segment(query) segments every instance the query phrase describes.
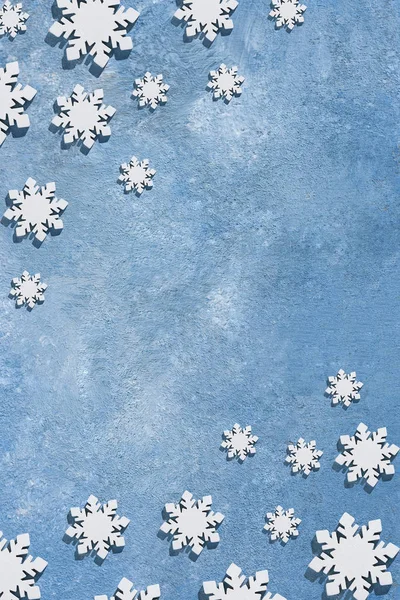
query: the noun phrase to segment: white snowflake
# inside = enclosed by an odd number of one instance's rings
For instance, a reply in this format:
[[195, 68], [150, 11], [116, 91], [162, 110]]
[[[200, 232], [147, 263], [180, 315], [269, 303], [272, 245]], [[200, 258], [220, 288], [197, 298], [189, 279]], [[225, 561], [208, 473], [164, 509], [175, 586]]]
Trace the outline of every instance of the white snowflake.
[[128, 578], [122, 578], [118, 585], [116, 592], [109, 598], [105, 595], [98, 595], [94, 597], [94, 600], [158, 600], [160, 597], [160, 589], [159, 584], [147, 586], [145, 590], [140, 592], [133, 588], [133, 584]]
[[363, 383], [356, 380], [356, 372], [353, 372], [347, 375], [342, 369], [338, 371], [337, 376], [330, 376], [328, 379], [329, 385], [325, 391], [326, 394], [331, 396], [332, 404], [336, 405], [343, 402], [344, 407], [349, 407], [352, 401], [358, 401], [360, 398], [359, 390], [363, 387]]
[[206, 43], [211, 44], [215, 39], [220, 29], [226, 33], [232, 31], [233, 27], [233, 22], [230, 17], [232, 13], [238, 5], [237, 0], [182, 0], [182, 5], [174, 14], [175, 19], [186, 22], [185, 34], [188, 38], [192, 38], [199, 34], [203, 35]]
[[127, 192], [134, 190], [139, 196], [145, 189], [150, 189], [153, 187], [153, 183], [152, 179], [157, 172], [153, 169], [149, 168], [149, 163], [148, 158], [140, 161], [133, 155], [129, 163], [124, 163], [120, 166], [121, 174], [118, 179], [119, 182], [123, 184]]
[[316, 540], [322, 547], [320, 555], [313, 558], [308, 567], [318, 573], [324, 572], [327, 576], [326, 591], [327, 596], [334, 596], [346, 590], [350, 590], [355, 600], [366, 600], [374, 585], [378, 582], [382, 586], [390, 586], [393, 578], [387, 568], [387, 563], [397, 555], [399, 548], [392, 544], [385, 545], [380, 539], [382, 528], [380, 519], [369, 521], [367, 526], [360, 527], [354, 523], [355, 519], [349, 513], [344, 513], [340, 520], [336, 530], [331, 534], [328, 530], [316, 531]]
[[5, 68], [0, 68], [0, 147], [3, 143], [11, 127], [15, 126], [20, 129], [27, 129], [30, 124], [29, 117], [24, 111], [24, 105], [32, 100], [37, 93], [35, 89], [28, 85], [22, 88], [21, 84], [17, 83], [19, 72], [18, 62], [12, 62], [6, 64]]
[[26, 28], [25, 22], [29, 18], [29, 14], [23, 12], [21, 2], [14, 5], [8, 0], [6, 0], [0, 10], [0, 35], [8, 35], [12, 40], [16, 37], [18, 33], [25, 32]]
[[102, 103], [104, 94], [102, 89], [97, 89], [90, 93], [86, 92], [81, 85], [76, 85], [70, 97], [61, 97], [57, 98], [57, 103], [60, 113], [53, 118], [52, 123], [55, 127], [64, 129], [63, 139], [65, 144], [70, 144], [76, 141], [80, 141], [83, 147], [88, 150], [92, 147], [97, 137], [108, 138], [111, 134], [111, 130], [108, 124], [109, 120], [114, 116], [116, 109], [111, 106], [107, 106]]
[[126, 9], [120, 5], [120, 0], [56, 0], [56, 4], [62, 13], [58, 21], [54, 22], [49, 31], [57, 38], [63, 37], [67, 40], [66, 57], [70, 62], [88, 54], [92, 57], [94, 64], [101, 68], [105, 67], [115, 49], [125, 52], [132, 50], [132, 40], [127, 34], [127, 28], [134, 24], [139, 17], [139, 13], [132, 8]]
[[169, 503], [165, 505], [166, 519], [160, 528], [160, 532], [165, 535], [172, 537], [172, 551], [178, 551], [186, 547], [190, 548], [190, 551], [194, 558], [198, 557], [206, 545], [210, 548], [216, 546], [220, 539], [217, 529], [224, 519], [224, 515], [220, 513], [215, 513], [211, 510], [212, 502], [212, 496], [205, 496], [197, 502], [189, 491], [185, 491], [182, 496], [178, 504]]
[[14, 600], [27, 597], [30, 600], [38, 600], [40, 597], [40, 588], [35, 584], [37, 578], [43, 573], [48, 563], [40, 557], [34, 559], [29, 554], [30, 538], [28, 533], [19, 535], [13, 540], [7, 541], [0, 531], [0, 598], [3, 600]]
[[299, 2], [298, 0], [272, 0], [271, 3], [272, 9], [268, 16], [276, 20], [276, 28], [285, 27], [290, 31], [297, 25], [302, 24], [304, 20], [303, 14], [307, 7]]
[[316, 442], [313, 440], [307, 443], [303, 438], [300, 438], [296, 444], [288, 444], [287, 451], [288, 454], [285, 460], [286, 463], [291, 464], [292, 473], [302, 472], [306, 476], [310, 475], [311, 470], [317, 470], [320, 468], [320, 464], [319, 460], [323, 453], [322, 451], [316, 449]]
[[128, 527], [130, 521], [125, 517], [121, 517], [116, 514], [118, 505], [116, 500], [111, 500], [105, 504], [101, 505], [96, 497], [91, 494], [83, 509], [77, 508], [71, 508], [70, 513], [72, 524], [66, 531], [66, 536], [70, 538], [75, 538], [78, 540], [77, 551], [80, 556], [94, 551], [100, 560], [104, 560], [107, 556], [110, 549], [123, 549], [125, 542], [122, 532]]
[[228, 104], [234, 96], [240, 96], [242, 92], [241, 86], [244, 81], [244, 76], [237, 76], [238, 69], [237, 67], [227, 68], [225, 64], [221, 64], [217, 71], [210, 71], [209, 76], [210, 80], [207, 85], [207, 89], [213, 92], [213, 98], [216, 99], [223, 98]]
[[271, 539], [274, 540], [280, 539], [283, 543], [287, 543], [290, 537], [296, 537], [299, 535], [298, 526], [301, 522], [301, 519], [295, 517], [293, 507], [285, 511], [281, 506], [277, 506], [273, 513], [267, 513], [266, 518], [267, 522], [263, 529], [269, 532]]
[[242, 572], [241, 568], [232, 563], [227, 570], [223, 580], [220, 584], [215, 581], [208, 581], [203, 583], [203, 593], [211, 600], [287, 600], [279, 594], [272, 595], [270, 592], [266, 593], [267, 586], [269, 582], [269, 575], [267, 570], [257, 571], [254, 576], [246, 577]]
[[31, 310], [36, 304], [40, 304], [44, 302], [44, 292], [47, 288], [47, 284], [41, 282], [41, 278], [40, 274], [30, 275], [28, 271], [24, 271], [21, 276], [21, 278], [13, 278], [11, 282], [12, 286], [9, 295], [11, 298], [15, 299], [17, 308], [25, 305]]
[[56, 198], [55, 193], [56, 186], [54, 182], [50, 182], [44, 186], [39, 187], [34, 179], [29, 178], [26, 182], [22, 191], [14, 190], [9, 190], [9, 198], [13, 202], [3, 215], [5, 219], [16, 222], [15, 234], [17, 238], [33, 233], [38, 242], [43, 242], [49, 230], [53, 232], [61, 231], [63, 227], [63, 223], [59, 215], [64, 211], [68, 204], [65, 200]]
[[229, 459], [237, 458], [239, 462], [243, 462], [247, 456], [254, 455], [256, 452], [255, 445], [258, 440], [257, 436], [252, 435], [252, 430], [251, 426], [247, 426], [242, 429], [240, 425], [236, 423], [231, 430], [225, 430], [223, 433], [224, 440], [221, 444], [221, 448], [227, 451]]
[[139, 78], [134, 81], [135, 87], [132, 93], [132, 96], [137, 98], [138, 100], [139, 107], [150, 107], [151, 110], [155, 110], [158, 106], [167, 102], [167, 98], [166, 94], [169, 90], [169, 86], [163, 82], [163, 75], [161, 74], [153, 77], [150, 72], [146, 72], [143, 78]]
[[395, 472], [394, 466], [390, 462], [397, 454], [400, 448], [394, 444], [389, 445], [386, 441], [387, 435], [387, 428], [380, 428], [375, 432], [370, 432], [364, 423], [360, 423], [355, 432], [354, 436], [344, 435], [340, 437], [340, 443], [343, 448], [343, 452], [336, 457], [335, 461], [338, 465], [348, 467], [347, 478], [348, 483], [352, 483], [360, 479], [364, 479], [367, 485], [372, 488], [377, 484], [380, 476], [392, 477]]

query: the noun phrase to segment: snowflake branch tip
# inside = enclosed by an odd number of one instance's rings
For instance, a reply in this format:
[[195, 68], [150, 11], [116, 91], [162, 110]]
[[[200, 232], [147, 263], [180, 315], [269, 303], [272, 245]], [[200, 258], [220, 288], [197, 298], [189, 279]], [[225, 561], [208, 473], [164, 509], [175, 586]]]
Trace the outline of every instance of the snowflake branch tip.
[[153, 186], [153, 178], [156, 173], [155, 169], [150, 168], [148, 158], [140, 161], [133, 155], [129, 163], [123, 163], [120, 167], [121, 174], [118, 179], [119, 183], [123, 184], [126, 192], [135, 191], [137, 195], [141, 195], [144, 189], [151, 189]]
[[93, 600], [158, 600], [161, 594], [160, 587], [158, 584], [147, 586], [146, 589], [140, 592], [134, 588], [133, 584], [128, 578], [122, 578], [117, 587], [117, 589], [113, 596], [108, 597], [107, 595], [95, 596]]
[[41, 596], [39, 586], [36, 585], [37, 580], [44, 571], [47, 566], [47, 562], [39, 557], [33, 559], [32, 555], [28, 555], [30, 543], [30, 538], [28, 533], [19, 535], [13, 540], [7, 541], [0, 531], [0, 595], [3, 600], [13, 600], [26, 597], [29, 600], [38, 600]]
[[325, 391], [325, 394], [331, 397], [332, 406], [342, 403], [345, 408], [349, 407], [352, 402], [360, 400], [360, 394], [359, 392], [363, 386], [363, 383], [356, 380], [356, 372], [351, 372], [350, 374], [346, 374], [341, 368], [336, 375], [328, 377], [328, 382], [329, 384]]
[[13, 126], [22, 131], [29, 129], [30, 124], [29, 116], [24, 111], [25, 105], [33, 100], [37, 92], [34, 88], [28, 85], [23, 87], [17, 82], [19, 73], [19, 66], [17, 61], [6, 64], [5, 68], [0, 68], [0, 146], [2, 145]]
[[323, 452], [316, 449], [316, 443], [314, 440], [307, 442], [301, 437], [296, 444], [289, 444], [287, 448], [287, 455], [285, 461], [286, 463], [291, 465], [292, 474], [300, 472], [306, 477], [314, 470], [315, 471], [320, 468], [320, 464], [319, 460], [323, 454]]
[[189, 39], [199, 36], [203, 37], [205, 45], [210, 45], [215, 39], [220, 30], [225, 34], [232, 32], [234, 25], [231, 16], [239, 4], [237, 0], [206, 0], [182, 0], [181, 7], [176, 10], [173, 17], [176, 21], [185, 23], [185, 36]]
[[20, 33], [24, 33], [26, 30], [26, 22], [29, 17], [29, 14], [23, 11], [22, 3], [13, 4], [8, 0], [6, 0], [0, 9], [0, 36], [7, 36], [11, 39], [13, 39]]
[[221, 444], [221, 449], [227, 451], [227, 456], [228, 460], [236, 458], [239, 462], [243, 462], [247, 456], [253, 456], [256, 452], [255, 444], [258, 440], [257, 436], [252, 435], [252, 429], [250, 425], [243, 428], [238, 424], [236, 423], [231, 430], [227, 430], [223, 432], [223, 436], [224, 440]]
[[244, 81], [244, 77], [238, 75], [238, 68], [235, 66], [228, 68], [225, 64], [221, 64], [219, 68], [214, 71], [210, 71], [209, 76], [210, 80], [207, 85], [207, 89], [213, 93], [213, 99], [217, 100], [221, 98], [228, 104], [234, 96], [240, 96], [242, 92], [241, 86]]
[[293, 507], [285, 511], [281, 506], [277, 506], [273, 513], [267, 513], [266, 518], [267, 522], [263, 529], [269, 533], [271, 540], [275, 541], [279, 539], [284, 545], [289, 541], [290, 537], [297, 537], [299, 534], [298, 527], [302, 520], [296, 517], [295, 516]]

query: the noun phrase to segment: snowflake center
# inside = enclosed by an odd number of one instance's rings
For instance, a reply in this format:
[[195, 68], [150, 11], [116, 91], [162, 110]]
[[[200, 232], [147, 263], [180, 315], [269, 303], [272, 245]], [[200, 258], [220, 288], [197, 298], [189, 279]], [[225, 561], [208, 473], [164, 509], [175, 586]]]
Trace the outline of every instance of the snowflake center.
[[207, 514], [195, 507], [183, 510], [178, 519], [178, 525], [180, 532], [184, 533], [187, 538], [192, 539], [203, 538], [205, 530], [209, 529], [207, 518]]
[[288, 516], [282, 515], [282, 516], [275, 517], [273, 522], [274, 528], [275, 529], [280, 533], [284, 533], [288, 532], [291, 528], [292, 524], [291, 525], [291, 520]]
[[336, 387], [337, 393], [340, 397], [346, 397], [351, 396], [351, 395], [353, 391], [353, 384], [349, 379], [345, 378], [340, 380], [336, 383]]
[[69, 120], [71, 124], [73, 124], [74, 128], [81, 132], [88, 130], [94, 130], [99, 121], [98, 112], [98, 106], [90, 102], [86, 99], [85, 101], [74, 103], [69, 111]]
[[298, 463], [302, 466], [312, 463], [314, 456], [313, 458], [313, 453], [311, 449], [307, 448], [303, 448], [296, 451], [296, 459]]
[[0, 596], [8, 597], [8, 592], [17, 592], [17, 587], [18, 583], [25, 578], [24, 570], [18, 559], [8, 551], [4, 551], [0, 553], [0, 571], [3, 575], [0, 579]]
[[230, 90], [231, 89], [235, 87], [235, 76], [229, 73], [225, 73], [218, 76], [218, 84], [220, 88], [224, 91]]
[[352, 459], [355, 464], [360, 466], [364, 470], [368, 470], [372, 468], [376, 468], [380, 463], [383, 457], [382, 454], [382, 450], [380, 446], [370, 438], [356, 444], [352, 450]]
[[279, 11], [282, 18], [286, 20], [291, 20], [295, 18], [296, 16], [297, 8], [296, 4], [295, 4], [290, 1], [286, 2], [283, 2], [279, 8]]
[[243, 433], [242, 432], [240, 433], [236, 433], [236, 434], [232, 436], [231, 443], [232, 447], [237, 451], [245, 450], [248, 447], [249, 441], [248, 437]]
[[30, 279], [21, 283], [19, 290], [19, 295], [24, 297], [27, 298], [33, 298], [36, 294], [38, 290], [37, 289], [37, 284], [33, 281]]
[[51, 204], [47, 198], [41, 194], [34, 195], [34, 197], [30, 196], [24, 201], [21, 204], [21, 212], [23, 215], [23, 219], [29, 223], [34, 224], [38, 223], [45, 224], [52, 212], [50, 206]]
[[153, 81], [151, 81], [144, 84], [141, 92], [143, 96], [149, 99], [153, 99], [158, 97], [160, 90], [159, 84]]
[[94, 542], [108, 540], [113, 529], [112, 519], [103, 512], [99, 510], [99, 512], [92, 513], [86, 516], [83, 524], [84, 530], [84, 537], [91, 540], [96, 541]]
[[19, 18], [20, 18], [17, 12], [13, 10], [8, 10], [10, 11], [5, 11], [2, 15], [2, 19], [3, 25], [7, 28], [14, 28], [18, 26], [19, 24]]
[[335, 567], [335, 572], [340, 572], [350, 581], [357, 579], [365, 578], [370, 571], [371, 567], [376, 563], [375, 549], [373, 543], [368, 543], [367, 539], [361, 537], [357, 534], [355, 537], [347, 538], [342, 538], [337, 548], [336, 547], [332, 554]]
[[147, 177], [146, 171], [143, 167], [139, 166], [134, 166], [136, 167], [131, 167], [129, 170], [129, 177], [133, 182], [137, 183], [144, 182], [146, 179], [146, 175]]
[[110, 37], [110, 25], [114, 20], [114, 10], [105, 4], [101, 3], [81, 3], [73, 18], [73, 22], [76, 30], [75, 37], [80, 37], [85, 40], [90, 45], [103, 42], [108, 41]]
[[195, 21], [199, 22], [203, 25], [207, 23], [216, 23], [219, 19], [221, 15], [221, 7], [220, 0], [193, 0], [190, 8], [191, 12], [191, 17], [190, 21]]

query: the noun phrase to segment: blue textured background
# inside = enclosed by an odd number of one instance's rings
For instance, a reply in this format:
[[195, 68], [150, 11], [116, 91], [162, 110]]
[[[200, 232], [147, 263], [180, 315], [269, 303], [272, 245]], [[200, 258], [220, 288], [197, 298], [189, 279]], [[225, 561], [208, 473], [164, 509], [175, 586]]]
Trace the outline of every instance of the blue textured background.
[[[123, 575], [140, 587], [160, 582], [163, 600], [195, 600], [203, 580], [221, 579], [232, 560], [248, 574], [268, 567], [271, 581], [269, 589], [291, 600], [320, 600], [324, 586], [304, 578], [315, 530], [333, 528], [344, 511], [350, 512], [360, 524], [377, 517], [383, 520], [383, 539], [399, 544], [398, 524], [399, 478], [379, 483], [370, 495], [360, 485], [345, 489], [344, 474], [332, 470], [339, 434], [352, 433], [361, 420], [373, 429], [387, 425], [391, 442], [399, 442], [400, 231], [399, 226], [400, 133], [399, 76], [400, 9], [397, 1], [310, 0], [303, 25], [290, 34], [273, 29], [267, 0], [242, 0], [234, 15], [235, 30], [206, 49], [199, 40], [183, 44], [182, 29], [171, 24], [175, 3], [169, 0], [124, 0], [142, 13], [131, 33], [135, 47], [127, 60], [112, 60], [98, 80], [83, 63], [68, 71], [62, 68], [63, 51], [43, 41], [52, 22], [51, 0], [24, 1], [30, 16], [26, 35], [0, 41], [0, 62], [20, 61], [20, 81], [39, 90], [29, 110], [32, 125], [25, 138], [8, 138], [0, 151], [0, 196], [5, 199], [8, 189], [21, 188], [29, 175], [42, 183], [56, 180], [58, 195], [69, 201], [62, 234], [35, 248], [29, 240], [13, 243], [11, 228], [0, 228], [1, 386], [0, 525], [7, 539], [27, 530], [31, 535], [31, 552], [50, 561], [40, 583], [43, 599], [88, 600], [95, 594], [111, 594]], [[97, 566], [91, 558], [75, 561], [73, 548], [62, 541], [69, 507], [84, 504], [90, 492], [105, 500], [117, 497], [120, 514], [131, 518], [124, 551]], [[84, 156], [78, 148], [60, 149], [60, 136], [49, 131], [55, 97], [70, 94], [76, 82], [90, 90], [103, 86], [107, 103], [116, 107], [111, 139]], [[169, 541], [157, 538], [164, 503], [178, 500], [186, 488], [197, 496], [212, 493], [215, 509], [225, 514], [219, 547], [204, 551], [195, 564], [185, 554], [169, 556]], [[221, 432], [236, 423], [251, 424], [259, 440], [256, 456], [242, 465], [227, 462], [219, 450]], [[7, 296], [11, 278], [26, 270], [40, 272], [48, 287], [45, 304], [31, 311], [17, 310]], [[323, 454], [321, 470], [307, 479], [292, 476], [283, 462], [287, 443], [300, 437], [315, 439]], [[223, 62], [237, 65], [246, 79], [242, 97], [227, 104], [214, 102], [205, 90], [208, 72]], [[170, 87], [168, 104], [152, 114], [138, 108], [130, 96], [134, 79], [148, 70], [163, 74]], [[355, 371], [363, 383], [362, 400], [347, 411], [332, 407], [324, 394], [326, 379], [340, 368]], [[279, 504], [293, 508], [302, 520], [300, 537], [284, 546], [271, 544], [262, 532], [265, 513]], [[120, 164], [134, 155], [149, 159], [156, 170], [154, 189], [137, 198], [116, 184]], [[391, 567], [395, 582], [386, 600], [398, 599], [399, 559]]]

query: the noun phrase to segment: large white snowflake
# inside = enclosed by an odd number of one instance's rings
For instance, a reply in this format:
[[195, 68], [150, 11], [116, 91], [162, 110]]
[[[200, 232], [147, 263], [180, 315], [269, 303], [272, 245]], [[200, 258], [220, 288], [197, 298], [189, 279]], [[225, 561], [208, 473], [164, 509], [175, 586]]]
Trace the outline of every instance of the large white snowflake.
[[139, 195], [143, 192], [145, 188], [150, 189], [153, 187], [153, 183], [152, 179], [156, 172], [154, 169], [149, 168], [149, 163], [148, 158], [140, 161], [133, 155], [129, 163], [123, 163], [120, 167], [121, 173], [118, 179], [119, 182], [123, 184], [127, 192], [134, 190]]
[[277, 506], [273, 513], [267, 513], [266, 518], [267, 522], [263, 529], [269, 532], [271, 539], [274, 540], [280, 539], [283, 543], [287, 543], [290, 537], [296, 537], [299, 535], [298, 526], [301, 522], [301, 519], [295, 517], [293, 508], [285, 510], [280, 506]]
[[320, 468], [320, 464], [319, 460], [323, 453], [322, 451], [316, 449], [316, 443], [314, 440], [307, 442], [301, 437], [296, 444], [288, 444], [287, 451], [288, 454], [285, 460], [286, 463], [290, 464], [293, 473], [301, 472], [306, 476], [310, 475], [311, 470], [317, 470]]
[[212, 497], [208, 495], [197, 501], [195, 500], [190, 492], [185, 491], [182, 496], [178, 504], [169, 503], [165, 505], [166, 519], [160, 528], [160, 532], [165, 535], [172, 537], [172, 550], [178, 551], [186, 547], [190, 548], [190, 552], [195, 558], [199, 556], [205, 546], [209, 547], [213, 547], [217, 545], [220, 539], [217, 529], [224, 519], [224, 515], [220, 513], [215, 513], [211, 510], [212, 502]]
[[8, 0], [6, 0], [0, 10], [0, 35], [8, 35], [12, 40], [16, 37], [18, 33], [25, 32], [26, 28], [25, 22], [29, 18], [29, 14], [23, 12], [21, 2], [14, 5]]
[[97, 89], [92, 92], [87, 93], [81, 85], [76, 85], [70, 97], [61, 97], [57, 98], [57, 103], [60, 113], [53, 118], [52, 123], [55, 127], [64, 129], [63, 139], [65, 144], [70, 144], [76, 141], [80, 141], [85, 149], [89, 150], [93, 145], [97, 137], [108, 138], [111, 134], [111, 129], [108, 123], [115, 113], [117, 109], [102, 103], [104, 95], [102, 89]]
[[165, 104], [168, 99], [166, 95], [169, 89], [169, 86], [163, 82], [163, 75], [161, 74], [153, 77], [150, 72], [146, 72], [143, 78], [136, 79], [134, 83], [135, 87], [132, 93], [132, 96], [137, 98], [140, 107], [150, 107], [150, 109], [155, 110], [158, 105]]
[[56, 232], [62, 231], [63, 225], [60, 215], [65, 209], [68, 204], [65, 200], [56, 198], [55, 193], [56, 186], [54, 182], [50, 182], [44, 186], [39, 187], [34, 179], [29, 178], [26, 182], [22, 191], [14, 190], [9, 190], [9, 198], [13, 201], [11, 205], [4, 214], [5, 219], [16, 222], [15, 234], [17, 238], [32, 233], [39, 242], [43, 242], [46, 236], [49, 231]]
[[133, 584], [128, 578], [122, 578], [118, 585], [114, 595], [109, 598], [107, 595], [98, 595], [94, 597], [94, 600], [158, 600], [160, 597], [160, 588], [158, 584], [147, 586], [146, 589], [140, 592], [133, 588]]
[[223, 580], [220, 584], [215, 581], [208, 581], [203, 583], [203, 593], [211, 600], [262, 600], [287, 600], [279, 594], [266, 593], [267, 586], [269, 582], [269, 575], [267, 570], [257, 571], [254, 576], [247, 577], [242, 572], [241, 568], [232, 563], [227, 570]]
[[12, 62], [6, 64], [5, 68], [0, 68], [0, 147], [3, 143], [11, 127], [15, 126], [20, 129], [25, 129], [29, 127], [30, 123], [29, 117], [24, 111], [24, 105], [32, 100], [37, 93], [35, 89], [28, 85], [22, 88], [21, 84], [17, 83], [19, 72], [18, 62]]
[[233, 22], [230, 17], [232, 13], [238, 5], [238, 0], [182, 0], [182, 6], [175, 12], [174, 16], [177, 20], [186, 22], [185, 33], [188, 38], [192, 38], [199, 34], [203, 35], [206, 43], [211, 44], [215, 39], [220, 29], [225, 33], [230, 32], [233, 28]]
[[41, 278], [40, 274], [30, 275], [28, 271], [24, 271], [21, 276], [21, 278], [13, 278], [11, 282], [12, 287], [8, 295], [12, 298], [15, 299], [17, 308], [25, 305], [31, 310], [36, 304], [40, 304], [44, 302], [44, 292], [47, 288], [47, 284], [41, 282]]
[[75, 538], [78, 540], [77, 551], [80, 556], [94, 551], [100, 560], [104, 560], [107, 556], [110, 549], [121, 549], [125, 546], [125, 541], [122, 533], [129, 524], [130, 520], [125, 517], [121, 517], [116, 514], [118, 505], [116, 500], [112, 500], [102, 505], [100, 504], [95, 496], [90, 495], [83, 509], [77, 508], [71, 508], [70, 513], [72, 524], [66, 531], [66, 536], [70, 538]]
[[395, 467], [390, 463], [397, 454], [399, 450], [398, 446], [394, 444], [389, 445], [386, 441], [387, 435], [387, 428], [380, 428], [375, 432], [370, 432], [364, 423], [360, 423], [355, 432], [354, 436], [344, 435], [340, 437], [340, 443], [343, 448], [343, 452], [336, 457], [335, 461], [338, 465], [348, 467], [347, 478], [348, 483], [352, 483], [360, 479], [364, 479], [367, 485], [372, 488], [377, 484], [380, 476], [383, 475], [391, 478], [395, 472]]
[[237, 74], [238, 70], [236, 66], [229, 68], [224, 64], [221, 64], [217, 71], [210, 71], [209, 76], [210, 80], [207, 85], [207, 89], [213, 92], [213, 98], [216, 99], [223, 98], [228, 104], [234, 96], [240, 96], [242, 92], [241, 86], [244, 81], [244, 77]]
[[311, 561], [309, 568], [318, 573], [324, 572], [327, 576], [326, 591], [327, 596], [334, 596], [346, 590], [350, 590], [355, 600], [366, 600], [373, 587], [377, 582], [382, 586], [390, 586], [393, 578], [387, 568], [387, 563], [397, 555], [399, 548], [393, 544], [386, 545], [380, 539], [382, 528], [380, 519], [369, 521], [367, 526], [360, 527], [354, 523], [355, 519], [349, 513], [344, 513], [336, 529], [332, 534], [328, 530], [316, 531], [316, 540], [322, 547], [320, 554]]
[[268, 16], [276, 20], [276, 28], [285, 27], [290, 31], [297, 25], [302, 24], [304, 20], [303, 14], [307, 7], [299, 2], [298, 0], [272, 0], [271, 3], [272, 9]]
[[347, 375], [341, 368], [336, 375], [328, 377], [329, 386], [326, 388], [325, 393], [331, 397], [333, 406], [343, 402], [344, 407], [349, 407], [352, 401], [358, 401], [360, 398], [359, 390], [363, 387], [363, 383], [356, 380], [356, 372], [353, 372]]
[[228, 452], [228, 459], [238, 458], [239, 462], [243, 462], [247, 456], [254, 455], [256, 452], [255, 445], [258, 440], [257, 436], [251, 434], [252, 429], [250, 425], [242, 428], [239, 424], [235, 423], [232, 430], [224, 430], [223, 435], [224, 439], [220, 447]]
[[132, 50], [132, 40], [127, 34], [127, 28], [135, 23], [139, 16], [138, 12], [132, 8], [126, 9], [120, 5], [120, 0], [56, 0], [56, 5], [61, 11], [61, 16], [50, 28], [49, 32], [57, 38], [63, 37], [67, 40], [66, 57], [70, 62], [88, 54], [93, 57], [93, 63], [102, 69], [106, 66], [114, 49], [118, 49], [124, 52]]
[[19, 535], [13, 540], [7, 541], [0, 531], [0, 596], [1, 600], [15, 600], [18, 598], [27, 598], [30, 600], [38, 600], [40, 597], [40, 588], [36, 585], [36, 580], [45, 569], [47, 565], [46, 561], [39, 557], [34, 559], [31, 555], [28, 555], [30, 543], [30, 538], [28, 533]]

